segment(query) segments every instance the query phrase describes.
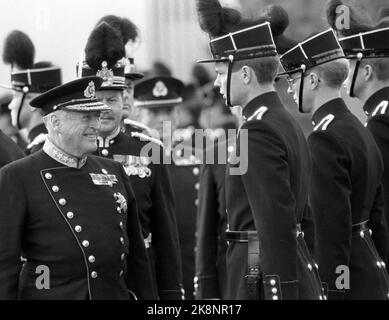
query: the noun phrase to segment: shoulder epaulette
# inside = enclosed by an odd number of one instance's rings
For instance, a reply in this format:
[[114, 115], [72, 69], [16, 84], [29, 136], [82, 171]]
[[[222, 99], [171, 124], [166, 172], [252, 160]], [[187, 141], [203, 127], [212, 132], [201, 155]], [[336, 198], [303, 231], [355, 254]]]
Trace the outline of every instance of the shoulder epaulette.
[[371, 115], [371, 117], [373, 117], [377, 115], [382, 115], [386, 114], [386, 113], [388, 109], [389, 101], [385, 100], [382, 100], [379, 105], [375, 108]]
[[312, 130], [315, 131], [319, 130], [323, 131], [327, 130], [327, 128], [332, 121], [334, 120], [335, 116], [331, 114], [329, 114], [319, 122], [319, 124]]
[[147, 141], [152, 142], [162, 147], [164, 147], [163, 142], [155, 138], [149, 136], [145, 134], [137, 132], [131, 132], [131, 136], [137, 138], [142, 141]]
[[262, 119], [264, 115], [268, 110], [268, 108], [264, 106], [261, 106], [261, 107], [257, 109], [253, 115], [247, 119], [247, 121], [258, 120], [262, 120]]
[[147, 135], [148, 134], [151, 135], [151, 129], [142, 123], [126, 118], [125, 120], [124, 118], [124, 124], [127, 125], [134, 127], [137, 129], [145, 131]]
[[36, 137], [34, 139], [27, 147], [27, 149], [31, 149], [33, 146], [38, 145], [44, 142], [45, 142], [47, 135], [48, 134], [42, 133], [40, 134]]

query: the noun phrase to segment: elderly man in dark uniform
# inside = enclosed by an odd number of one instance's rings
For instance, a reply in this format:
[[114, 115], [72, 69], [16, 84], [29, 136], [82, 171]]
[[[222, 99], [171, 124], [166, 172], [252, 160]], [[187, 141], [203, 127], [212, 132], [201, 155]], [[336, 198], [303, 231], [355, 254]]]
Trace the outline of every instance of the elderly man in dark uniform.
[[102, 113], [96, 154], [102, 157], [113, 159], [123, 166], [132, 183], [137, 201], [141, 223], [146, 245], [151, 258], [155, 290], [154, 299], [182, 299], [182, 276], [176, 220], [174, 213], [174, 197], [167, 167], [160, 162], [163, 152], [160, 142], [134, 130], [128, 135], [122, 132], [121, 127], [123, 108], [123, 92], [125, 88], [125, 67], [124, 48], [122, 39], [119, 32], [103, 21], [92, 32], [88, 40], [85, 51], [85, 62], [79, 71], [82, 76], [97, 74], [105, 81], [96, 93], [98, 99], [111, 107], [111, 110]]
[[[382, 258], [387, 257], [388, 247], [388, 237], [383, 208], [382, 180], [383, 164], [379, 150], [371, 134], [349, 110], [341, 97], [340, 90], [348, 75], [349, 65], [333, 30], [329, 29], [297, 44], [280, 57], [285, 73], [289, 75], [290, 91], [298, 103], [300, 112], [312, 113], [313, 132], [308, 139], [313, 162], [312, 178], [310, 192], [310, 199], [316, 227], [316, 245], [315, 252], [318, 260], [321, 279], [326, 283], [329, 299], [389, 299], [389, 278]], [[345, 280], [339, 281], [343, 276]]]
[[7, 37], [4, 44], [3, 58], [6, 63], [11, 65], [11, 82], [14, 93], [14, 97], [9, 105], [11, 112], [12, 124], [20, 130], [25, 128], [28, 132], [28, 146], [24, 153], [29, 154], [41, 149], [45, 140], [47, 131], [42, 121], [42, 116], [39, 109], [31, 107], [30, 102], [33, 98], [46, 91], [62, 84], [61, 69], [46, 61], [34, 63], [35, 49], [31, 39], [24, 33], [18, 30], [13, 30]]
[[[381, 19], [375, 25], [365, 24], [354, 9], [349, 7], [352, 18], [350, 28], [337, 31], [343, 36], [339, 40], [347, 58], [350, 59], [350, 70], [347, 82], [347, 86], [350, 96], [358, 99], [363, 102], [363, 109], [367, 117], [367, 121], [366, 126], [372, 134], [382, 154], [384, 163], [384, 173], [382, 177], [382, 181], [384, 190], [385, 214], [387, 225], [389, 230], [389, 44], [387, 39], [389, 39], [389, 28], [388, 11], [383, 11]], [[328, 5], [328, 21], [335, 29], [336, 25], [335, 20], [337, 16], [336, 9], [337, 5], [342, 5], [342, 1], [331, 1]], [[389, 262], [389, 257], [382, 257], [388, 262]]]
[[[31, 101], [31, 106], [42, 109], [48, 134], [43, 150], [6, 166], [0, 170], [0, 274], [0, 299], [128, 299], [135, 294], [140, 299], [151, 298], [151, 276], [138, 216], [134, 193], [122, 166], [113, 161], [86, 155], [96, 149], [96, 137], [100, 122], [100, 112], [110, 108], [95, 99], [95, 89], [100, 87], [102, 80], [98, 77], [89, 77], [73, 81], [42, 94]], [[20, 260], [21, 255], [27, 259], [21, 269]]]
[[227, 213], [229, 229], [226, 234], [229, 245], [227, 253], [227, 299], [324, 299], [323, 292], [317, 270], [308, 250], [301, 229], [301, 224], [304, 214], [308, 207], [308, 185], [311, 164], [307, 145], [302, 130], [284, 107], [274, 88], [274, 80], [278, 69], [279, 61], [273, 38], [279, 36], [287, 24], [286, 12], [278, 7], [270, 7], [266, 15], [254, 21], [242, 19], [236, 10], [221, 7], [218, 1], [197, 1], [201, 27], [211, 35], [210, 47], [214, 57], [206, 62], [216, 62], [217, 77], [215, 83], [224, 97], [228, 106], [239, 105], [243, 107], [244, 124], [240, 128], [236, 149], [231, 158], [227, 167], [226, 180]]
[[151, 78], [137, 83], [135, 87], [135, 105], [141, 108], [142, 121], [155, 133], [157, 137], [163, 141], [165, 149], [165, 158], [169, 166], [176, 202], [176, 216], [180, 243], [184, 285], [185, 291], [185, 298], [193, 301], [194, 295], [196, 229], [198, 198], [197, 200], [199, 185], [198, 181], [200, 169], [199, 164], [203, 161], [196, 156], [196, 150], [192, 147], [195, 141], [191, 138], [195, 136], [194, 128], [179, 129], [177, 136], [177, 127], [176, 108], [181, 108], [183, 100], [182, 96], [184, 85], [181, 81], [175, 78], [163, 76]]

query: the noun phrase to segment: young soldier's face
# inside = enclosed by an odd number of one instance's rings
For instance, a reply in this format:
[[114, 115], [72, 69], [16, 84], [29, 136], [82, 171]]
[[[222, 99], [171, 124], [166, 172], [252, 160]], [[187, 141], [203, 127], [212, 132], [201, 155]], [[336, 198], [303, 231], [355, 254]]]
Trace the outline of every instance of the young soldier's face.
[[[358, 98], [360, 97], [360, 93], [363, 89], [365, 81], [362, 78], [363, 74], [362, 69], [360, 66], [358, 72], [354, 85], [354, 87], [353, 92], [355, 97]], [[345, 83], [347, 89], [347, 93], [349, 96], [352, 80], [352, 79], [356, 65], [356, 60], [350, 60], [349, 63], [350, 63], [350, 67], [347, 79]]]
[[291, 95], [293, 95], [293, 98], [296, 104], [300, 103], [299, 102], [299, 89], [301, 84], [301, 80], [300, 76], [296, 73], [294, 74], [292, 74], [287, 77], [288, 85], [288, 93]]
[[28, 105], [29, 95], [27, 95], [24, 101], [22, 106], [23, 93], [18, 91], [14, 91], [14, 95], [13, 98], [8, 107], [9, 108], [11, 112], [11, 118], [13, 127], [17, 127], [18, 118], [18, 114], [21, 107], [22, 108], [21, 112], [19, 116], [19, 121], [21, 126], [20, 130], [21, 129], [25, 127], [29, 117], [31, 116], [30, 111], [31, 107]]
[[123, 94], [123, 116], [122, 114], [123, 119], [129, 118], [130, 119], [136, 120], [131, 116], [134, 111], [135, 106], [134, 105], [134, 83], [131, 79], [126, 79], [126, 83], [127, 87], [124, 91]]
[[108, 136], [114, 132], [120, 125], [122, 119], [123, 111], [123, 92], [118, 90], [102, 90], [96, 92], [96, 96], [98, 100], [102, 102], [111, 108], [111, 110], [102, 112], [100, 120], [101, 120], [100, 134], [103, 136]]
[[[230, 97], [230, 105], [241, 105], [244, 99], [245, 93], [244, 88], [242, 80], [242, 72], [240, 68], [239, 70], [235, 70], [231, 73], [229, 99]], [[227, 98], [228, 68], [228, 64], [224, 62], [218, 62], [215, 66], [215, 70], [217, 75], [214, 86], [220, 89], [220, 93], [223, 97], [224, 101], [227, 102]]]

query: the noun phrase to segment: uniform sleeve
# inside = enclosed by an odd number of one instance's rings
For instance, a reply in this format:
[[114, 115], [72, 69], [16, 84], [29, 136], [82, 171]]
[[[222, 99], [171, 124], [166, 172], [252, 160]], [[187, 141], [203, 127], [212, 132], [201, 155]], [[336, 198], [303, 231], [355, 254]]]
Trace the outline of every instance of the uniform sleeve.
[[128, 210], [127, 229], [129, 241], [128, 269], [127, 273], [126, 282], [129, 290], [133, 291], [139, 300], [153, 300], [153, 288], [150, 265], [147, 255], [143, 237], [141, 230], [136, 202], [133, 190], [130, 181], [125, 173], [123, 168], [119, 165], [122, 176], [128, 195]]
[[315, 250], [315, 226], [312, 211], [309, 205], [306, 205], [303, 216], [301, 224], [302, 231], [304, 232], [304, 239], [310, 252], [312, 257], [314, 256]]
[[26, 208], [26, 199], [24, 190], [21, 183], [16, 175], [6, 166], [0, 172], [0, 300], [17, 299], [18, 287], [18, 281], [21, 264], [20, 260], [21, 254], [21, 245], [22, 233]]
[[369, 222], [369, 226], [372, 231], [372, 238], [378, 253], [383, 260], [387, 261], [388, 257], [388, 245], [389, 241], [388, 236], [388, 231], [384, 213], [384, 205], [383, 188], [381, 183], [378, 188], [371, 212], [370, 220]]
[[336, 268], [341, 265], [349, 266], [351, 250], [352, 230], [352, 218], [350, 197], [351, 195], [351, 183], [348, 169], [349, 165], [349, 158], [345, 149], [337, 139], [328, 132], [318, 132], [312, 134], [308, 140], [313, 162], [311, 186], [310, 201], [315, 218], [316, 226], [316, 255], [319, 266], [319, 270], [322, 282], [327, 283], [329, 299], [344, 299], [344, 291], [336, 288], [336, 280], [339, 275], [336, 272]]
[[218, 209], [220, 205], [218, 202], [217, 187], [212, 170], [212, 165], [206, 164], [202, 166], [200, 176], [199, 201], [197, 227], [196, 264], [197, 290], [196, 299], [221, 299], [221, 294], [219, 288], [219, 284], [217, 271], [218, 243]]
[[154, 178], [151, 197], [152, 197], [151, 220], [152, 246], [154, 249], [156, 261], [156, 274], [158, 286], [158, 293], [161, 300], [183, 300], [182, 272], [180, 248], [177, 224], [175, 213], [175, 201], [173, 189], [169, 172], [167, 166], [162, 164], [158, 164], [154, 166]]
[[296, 204], [290, 185], [290, 175], [287, 154], [283, 141], [270, 126], [262, 121], [253, 121], [245, 124], [241, 129], [248, 129], [248, 150], [240, 150], [240, 156], [244, 158], [244, 155], [247, 151], [248, 159], [247, 172], [242, 174], [242, 179], [259, 236], [260, 266], [264, 279], [269, 279], [269, 276], [278, 276], [280, 280], [283, 299], [298, 299], [297, 257], [296, 222], [295, 214]]

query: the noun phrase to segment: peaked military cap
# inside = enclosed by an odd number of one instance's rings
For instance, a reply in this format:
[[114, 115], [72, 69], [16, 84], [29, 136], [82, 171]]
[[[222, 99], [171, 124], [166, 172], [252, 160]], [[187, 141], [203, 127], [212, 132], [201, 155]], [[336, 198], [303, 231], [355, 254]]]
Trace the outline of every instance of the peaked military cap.
[[122, 37], [118, 31], [105, 22], [101, 22], [90, 34], [85, 50], [85, 60], [81, 64], [77, 66], [77, 71], [78, 77], [82, 77], [97, 76], [103, 80], [102, 86], [97, 90], [122, 90], [126, 88], [125, 81], [125, 67], [126, 63], [124, 58], [125, 52]]
[[30, 101], [31, 107], [42, 109], [45, 115], [58, 110], [64, 110], [82, 112], [99, 111], [110, 110], [110, 108], [101, 102], [98, 101], [95, 95], [95, 91], [102, 85], [103, 81], [100, 77], [93, 76], [95, 77], [86, 77], [69, 82], [50, 90], [38, 96]]
[[273, 56], [277, 55], [276, 47], [273, 39], [271, 27], [269, 22], [265, 22], [257, 25], [233, 32], [223, 36], [211, 39], [209, 44], [213, 59], [202, 60], [198, 61], [199, 63], [218, 62], [223, 62], [251, 59], [268, 56]]
[[126, 79], [137, 80], [142, 79], [144, 76], [144, 74], [136, 71], [136, 67], [135, 65], [134, 58], [128, 58], [126, 63], [125, 66], [125, 77]]
[[171, 77], [156, 77], [142, 81], [135, 85], [134, 93], [134, 97], [136, 100], [135, 105], [140, 106], [146, 108], [153, 108], [169, 106], [173, 106], [182, 102], [182, 93], [184, 86], [183, 82], [175, 78]]
[[389, 56], [389, 27], [386, 27], [364, 32], [338, 39], [347, 57], [352, 58], [355, 54], [355, 58], [360, 51], [365, 56]]
[[303, 69], [306, 70], [311, 68], [333, 60], [346, 57], [333, 29], [328, 29], [298, 44], [280, 56], [280, 60], [285, 72], [279, 75], [297, 72]]

